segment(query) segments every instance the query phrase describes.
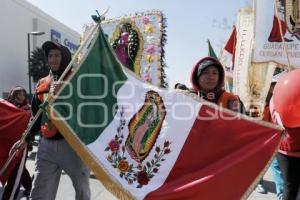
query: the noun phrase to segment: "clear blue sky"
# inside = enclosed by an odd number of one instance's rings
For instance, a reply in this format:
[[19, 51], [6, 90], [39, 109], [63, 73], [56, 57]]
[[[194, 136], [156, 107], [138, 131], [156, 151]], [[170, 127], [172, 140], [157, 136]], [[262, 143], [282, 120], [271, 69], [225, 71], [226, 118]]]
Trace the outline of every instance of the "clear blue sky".
[[168, 66], [166, 70], [171, 89], [176, 82], [189, 83], [189, 75], [193, 64], [202, 57], [206, 56], [208, 52], [207, 47], [207, 40], [209, 38], [215, 51], [218, 55], [221, 48], [229, 36], [232, 26], [236, 20], [236, 14], [240, 8], [253, 5], [251, 0], [157, 0], [26, 0], [81, 34], [83, 24], [90, 23], [92, 20], [90, 16], [95, 13], [96, 8], [100, 12], [110, 7], [107, 18], [119, 17], [130, 13], [157, 10], [161, 10], [167, 18], [167, 43], [165, 47], [166, 55], [166, 62]]

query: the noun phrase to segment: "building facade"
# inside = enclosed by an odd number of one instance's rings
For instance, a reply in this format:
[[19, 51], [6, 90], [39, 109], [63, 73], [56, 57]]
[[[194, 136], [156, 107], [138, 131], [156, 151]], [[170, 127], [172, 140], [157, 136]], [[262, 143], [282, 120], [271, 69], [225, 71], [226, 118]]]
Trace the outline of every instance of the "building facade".
[[[55, 40], [68, 47], [73, 54], [76, 51], [78, 47], [80, 35], [73, 30], [42, 11], [25, 0], [1, 0], [0, 15], [0, 22], [1, 26], [0, 37], [0, 97], [5, 97], [7, 94], [13, 87], [18, 85], [24, 87], [28, 92], [29, 90], [28, 61], [28, 43], [31, 51], [41, 46], [44, 41], [49, 40]], [[45, 33], [42, 35], [28, 35], [32, 32], [36, 32], [37, 31]], [[35, 83], [31, 82], [33, 92], [33, 90]]]

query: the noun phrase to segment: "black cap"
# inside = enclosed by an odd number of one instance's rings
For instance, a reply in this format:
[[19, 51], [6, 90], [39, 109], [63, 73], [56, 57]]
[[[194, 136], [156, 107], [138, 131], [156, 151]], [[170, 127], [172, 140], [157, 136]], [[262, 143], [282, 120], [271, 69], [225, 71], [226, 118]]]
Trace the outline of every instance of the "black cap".
[[220, 64], [220, 63], [213, 60], [208, 60], [210, 59], [206, 60], [205, 60], [201, 63], [200, 63], [197, 71], [196, 74], [197, 79], [199, 79], [200, 76], [203, 71], [208, 67], [213, 65], [217, 67], [220, 72], [219, 68], [223, 68]]
[[52, 41], [46, 41], [42, 46], [42, 48], [44, 51], [47, 58], [48, 56], [49, 51], [53, 49], [57, 49], [62, 50], [62, 45], [56, 42]]
[[174, 87], [175, 89], [188, 90], [188, 87], [187, 89], [186, 85], [180, 83], [176, 83]]
[[204, 58], [203, 58], [194, 65], [191, 76], [191, 80], [192, 86], [195, 91], [200, 91], [201, 89], [198, 82], [200, 76], [203, 71], [204, 70], [208, 67], [213, 65], [218, 68], [219, 74], [219, 82], [217, 86], [218, 88], [222, 88], [224, 84], [225, 73], [223, 67], [220, 62], [216, 59], [212, 57], [206, 57]]

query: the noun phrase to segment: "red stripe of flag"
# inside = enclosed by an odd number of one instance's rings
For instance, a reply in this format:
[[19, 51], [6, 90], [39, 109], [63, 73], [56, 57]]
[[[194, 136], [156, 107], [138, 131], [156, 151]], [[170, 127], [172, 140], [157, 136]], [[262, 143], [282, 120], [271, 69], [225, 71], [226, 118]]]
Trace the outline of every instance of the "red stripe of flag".
[[[18, 141], [21, 138], [22, 134], [27, 127], [30, 118], [30, 114], [26, 111], [18, 108], [12, 104], [4, 100], [0, 100], [0, 170], [8, 158], [9, 152], [14, 143]], [[20, 156], [15, 158], [10, 164], [7, 169], [4, 173], [0, 178], [1, 183], [4, 185], [7, 179], [12, 171], [20, 160], [21, 158], [21, 152]]]
[[[213, 120], [205, 120], [204, 117], [208, 117], [210, 113], [215, 110], [204, 105], [198, 114], [202, 117], [196, 120], [176, 162], [165, 182], [161, 187], [147, 195], [146, 199], [206, 199], [213, 200], [228, 199], [233, 200], [241, 198], [250, 186], [264, 169], [276, 150], [280, 141], [281, 134], [277, 131], [243, 119], [227, 120], [220, 118]], [[222, 113], [225, 117], [231, 115]]]

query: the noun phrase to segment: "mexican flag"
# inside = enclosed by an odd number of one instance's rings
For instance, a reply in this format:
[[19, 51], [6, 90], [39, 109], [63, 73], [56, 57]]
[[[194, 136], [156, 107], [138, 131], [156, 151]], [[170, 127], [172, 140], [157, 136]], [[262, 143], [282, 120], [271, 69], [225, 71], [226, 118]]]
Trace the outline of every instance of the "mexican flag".
[[[9, 157], [9, 152], [11, 148], [21, 137], [23, 133], [27, 127], [31, 114], [24, 110], [17, 107], [4, 99], [0, 99], [0, 170], [4, 166]], [[8, 178], [17, 165], [21, 162], [22, 154], [21, 152], [18, 156], [14, 157], [10, 163], [0, 176], [0, 181], [4, 186]]]
[[235, 53], [236, 49], [237, 38], [237, 34], [236, 27], [234, 26], [230, 36], [223, 49], [222, 50], [220, 58], [221, 63], [227, 68], [228, 68], [232, 71], [234, 68]]
[[132, 73], [124, 68], [117, 59], [111, 47], [100, 28], [92, 41], [87, 55], [58, 94], [54, 102], [50, 104], [48, 110], [52, 121], [83, 160], [93, 171], [106, 188], [119, 198], [124, 199], [224, 199], [240, 199], [249, 195], [275, 153], [280, 140], [281, 134], [269, 124], [251, 121], [244, 117], [211, 104], [201, 101], [195, 96], [172, 90], [164, 90], [143, 82]]

